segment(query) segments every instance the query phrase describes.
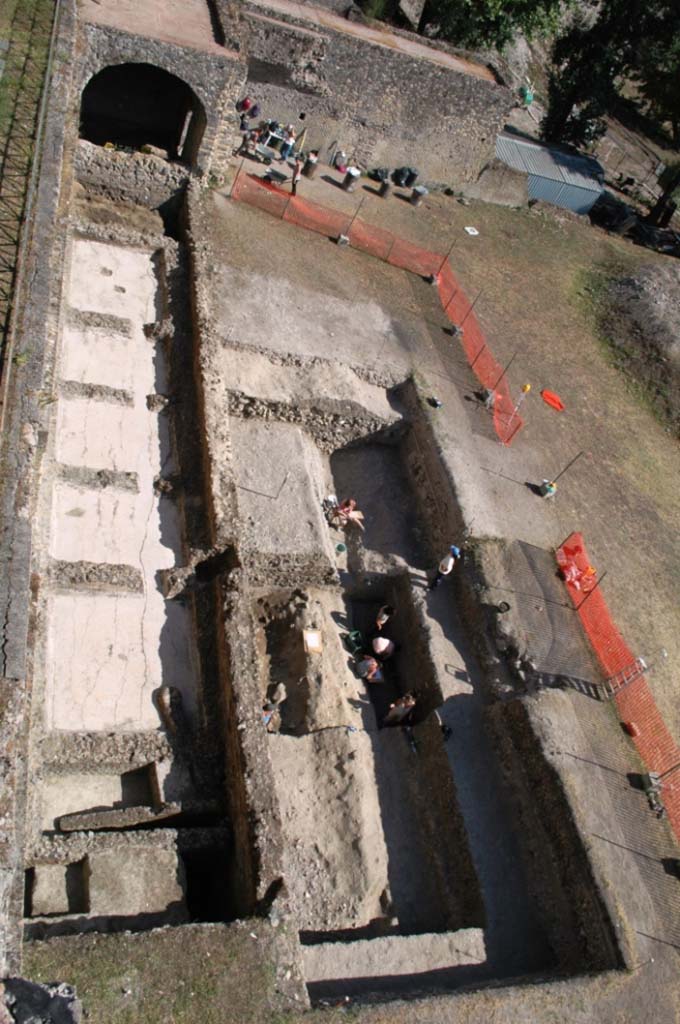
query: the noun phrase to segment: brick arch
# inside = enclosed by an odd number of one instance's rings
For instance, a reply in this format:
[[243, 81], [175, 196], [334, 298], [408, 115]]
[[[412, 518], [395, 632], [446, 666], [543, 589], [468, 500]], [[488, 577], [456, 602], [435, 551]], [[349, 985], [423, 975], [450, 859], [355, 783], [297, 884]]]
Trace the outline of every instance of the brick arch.
[[137, 148], [148, 143], [166, 151], [171, 159], [180, 159], [191, 167], [196, 166], [207, 122], [205, 105], [186, 81], [167, 69], [148, 62], [131, 60], [108, 64], [101, 68], [89, 78], [82, 91], [80, 113], [80, 136], [97, 144], [112, 143]]

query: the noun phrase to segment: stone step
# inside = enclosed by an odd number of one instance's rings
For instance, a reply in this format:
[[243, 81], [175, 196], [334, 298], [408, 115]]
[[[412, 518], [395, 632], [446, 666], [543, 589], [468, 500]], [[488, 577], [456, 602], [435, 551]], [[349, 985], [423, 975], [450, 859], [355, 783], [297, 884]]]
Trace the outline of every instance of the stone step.
[[302, 946], [304, 975], [312, 999], [365, 995], [372, 993], [428, 990], [462, 984], [472, 979], [486, 960], [484, 930], [471, 928], [452, 932], [386, 936], [349, 942], [330, 942]]

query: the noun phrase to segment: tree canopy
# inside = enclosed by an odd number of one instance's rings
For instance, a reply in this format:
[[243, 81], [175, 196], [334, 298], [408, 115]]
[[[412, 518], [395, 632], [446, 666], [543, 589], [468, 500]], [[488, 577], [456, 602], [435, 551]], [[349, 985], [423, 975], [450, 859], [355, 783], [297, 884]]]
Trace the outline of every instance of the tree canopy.
[[427, 0], [422, 21], [437, 36], [465, 48], [495, 47], [500, 49], [513, 39], [520, 31], [528, 38], [540, 32], [555, 31], [563, 0]]
[[615, 108], [622, 84], [627, 81], [637, 83], [644, 99], [648, 101], [651, 113], [660, 122], [670, 122], [676, 143], [680, 126], [680, 7], [675, 0], [603, 0], [596, 20], [590, 25], [577, 21], [555, 42], [553, 49], [553, 67], [549, 77], [549, 106], [542, 128], [546, 139], [581, 143], [590, 141], [603, 131], [603, 116]]
[[643, 95], [649, 104], [650, 113], [661, 123], [669, 123], [674, 144], [680, 146], [680, 4], [675, 4], [658, 16], [654, 33], [640, 40], [638, 66], [634, 74]]

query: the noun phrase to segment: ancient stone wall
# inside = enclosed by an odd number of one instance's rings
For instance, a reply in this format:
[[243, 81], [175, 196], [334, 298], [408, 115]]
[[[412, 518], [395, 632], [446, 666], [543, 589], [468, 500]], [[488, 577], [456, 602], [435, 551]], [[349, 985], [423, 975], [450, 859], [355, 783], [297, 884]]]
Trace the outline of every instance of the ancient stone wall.
[[246, 70], [238, 55], [225, 50], [225, 56], [177, 46], [158, 40], [134, 35], [107, 27], [84, 24], [80, 27], [81, 38], [74, 82], [75, 95], [79, 95], [92, 77], [106, 67], [129, 63], [149, 64], [165, 70], [181, 79], [191, 88], [203, 106], [206, 117], [206, 127], [197, 155], [197, 167], [199, 171], [219, 173], [238, 140], [235, 133], [238, 125], [234, 104], [243, 88]]
[[2, 384], [3, 426], [2, 446], [3, 480], [0, 509], [4, 527], [0, 544], [0, 620], [3, 629], [0, 638], [0, 755], [2, 838], [0, 845], [0, 968], [3, 973], [20, 969], [21, 921], [24, 883], [23, 856], [27, 774], [27, 710], [31, 668], [28, 656], [32, 603], [30, 563], [33, 539], [34, 477], [44, 450], [49, 411], [42, 402], [46, 365], [56, 336], [55, 319], [60, 297], [63, 235], [57, 227], [66, 210], [60, 183], [69, 103], [70, 59], [75, 39], [75, 1], [65, 0], [60, 6], [55, 42], [55, 58], [45, 114], [41, 171], [31, 218], [23, 227], [20, 258], [24, 261], [26, 294], [16, 295], [15, 347], [4, 367]]
[[353, 161], [364, 167], [409, 165], [418, 168], [423, 180], [456, 184], [474, 180], [486, 162], [492, 158], [495, 138], [514, 102], [511, 92], [500, 84], [374, 43], [359, 36], [346, 34], [312, 19], [297, 18], [245, 4], [237, 26], [225, 16], [226, 34], [229, 38], [238, 31], [244, 37], [248, 63], [247, 93], [258, 101], [264, 115], [308, 129], [307, 148], [319, 148], [326, 158], [336, 142]]
[[138, 153], [130, 154], [100, 147], [82, 139], [78, 142], [75, 154], [75, 171], [77, 179], [91, 191], [115, 200], [133, 201], [154, 209], [181, 193], [188, 179], [188, 168], [178, 163], [170, 163], [158, 157]]
[[[233, 901], [238, 914], [252, 913], [256, 902], [266, 899], [282, 875], [282, 840], [266, 737], [261, 725], [261, 697], [248, 584], [241, 569], [233, 570], [226, 579], [214, 581], [218, 599], [214, 604], [218, 700], [224, 735], [225, 774], [229, 782], [227, 796], [233, 835]], [[216, 549], [225, 549], [235, 543], [238, 530], [237, 509], [228, 420], [217, 421], [206, 409], [203, 395], [210, 387], [210, 353], [215, 332], [208, 311], [207, 290], [209, 257], [201, 240], [205, 235], [200, 192], [194, 182], [187, 191], [184, 228], [191, 269], [191, 305], [194, 331], [193, 356], [193, 378], [196, 389], [195, 424], [200, 424], [199, 436], [203, 439], [202, 473], [205, 489], [205, 511], [210, 520], [211, 540]]]

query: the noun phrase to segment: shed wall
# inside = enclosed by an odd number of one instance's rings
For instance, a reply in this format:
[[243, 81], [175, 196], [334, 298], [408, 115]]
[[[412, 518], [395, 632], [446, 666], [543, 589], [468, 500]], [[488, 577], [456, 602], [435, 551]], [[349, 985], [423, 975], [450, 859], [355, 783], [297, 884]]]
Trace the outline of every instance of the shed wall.
[[528, 198], [544, 201], [579, 214], [587, 214], [601, 193], [597, 191], [582, 188], [562, 182], [555, 181], [539, 176], [529, 174], [527, 180]]

